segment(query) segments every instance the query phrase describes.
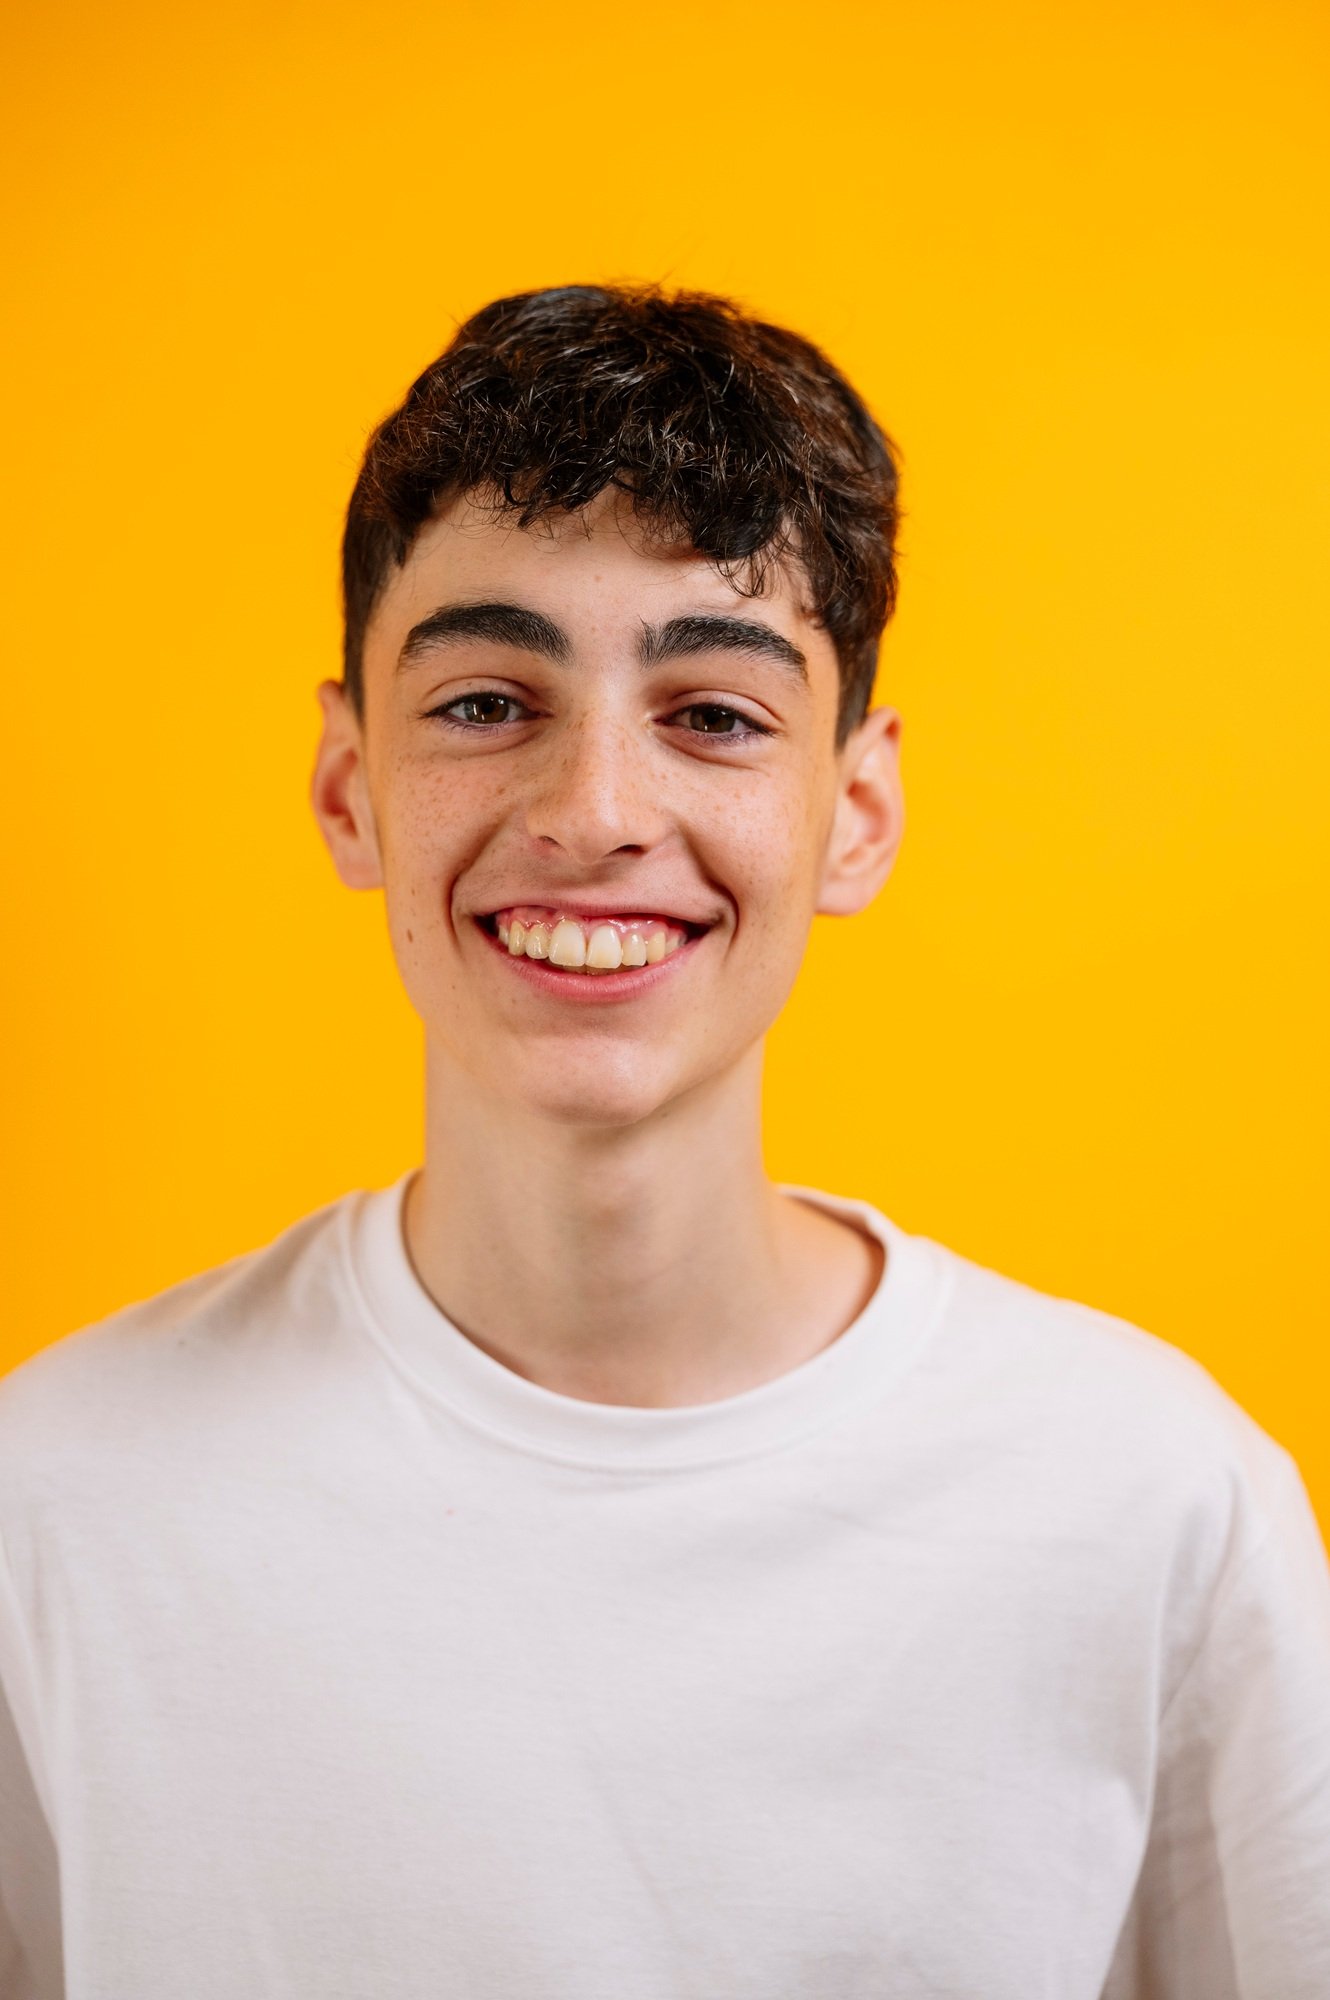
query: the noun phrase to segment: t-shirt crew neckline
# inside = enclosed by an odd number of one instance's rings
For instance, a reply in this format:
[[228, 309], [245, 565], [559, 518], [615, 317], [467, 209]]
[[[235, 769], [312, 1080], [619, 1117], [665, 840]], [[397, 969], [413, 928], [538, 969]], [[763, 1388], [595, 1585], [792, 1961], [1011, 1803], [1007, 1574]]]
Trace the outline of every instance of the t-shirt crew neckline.
[[798, 1366], [741, 1394], [702, 1404], [657, 1408], [606, 1404], [570, 1397], [536, 1384], [493, 1358], [458, 1330], [424, 1288], [408, 1255], [402, 1215], [407, 1188], [417, 1169], [410, 1169], [388, 1187], [359, 1191], [341, 1212], [345, 1268], [369, 1335], [400, 1373], [471, 1426], [529, 1454], [592, 1466], [648, 1471], [680, 1469], [754, 1455], [808, 1438], [888, 1389], [923, 1349], [942, 1312], [952, 1273], [933, 1240], [909, 1234], [869, 1203], [789, 1183], [776, 1183], [780, 1190], [857, 1224], [882, 1244], [886, 1260], [875, 1291], [854, 1321], [828, 1346]]

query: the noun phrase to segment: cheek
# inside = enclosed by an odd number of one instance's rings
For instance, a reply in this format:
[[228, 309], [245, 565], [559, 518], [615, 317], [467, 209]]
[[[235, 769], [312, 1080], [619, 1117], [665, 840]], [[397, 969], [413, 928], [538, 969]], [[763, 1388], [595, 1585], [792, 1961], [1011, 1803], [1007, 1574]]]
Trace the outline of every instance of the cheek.
[[730, 850], [728, 884], [736, 901], [738, 922], [732, 969], [752, 990], [755, 1003], [765, 1021], [782, 1006], [805, 954], [816, 899], [815, 841], [800, 800], [776, 808], [774, 802], [760, 815], [748, 815], [741, 845]]
[[429, 893], [435, 903], [450, 890], [453, 880], [484, 840], [488, 821], [462, 772], [403, 760], [386, 789], [378, 819], [381, 849], [390, 893]]
[[419, 1007], [428, 993], [436, 992], [447, 962], [451, 917], [449, 902], [459, 869], [455, 848], [457, 829], [453, 815], [444, 812], [435, 787], [418, 784], [392, 794], [386, 813], [379, 818], [379, 843], [383, 866], [384, 912], [395, 958], [409, 995]]
[[811, 918], [825, 837], [820, 814], [812, 810], [808, 790], [794, 785], [751, 802], [736, 831], [736, 856], [750, 915], [762, 919], [765, 928], [783, 931]]

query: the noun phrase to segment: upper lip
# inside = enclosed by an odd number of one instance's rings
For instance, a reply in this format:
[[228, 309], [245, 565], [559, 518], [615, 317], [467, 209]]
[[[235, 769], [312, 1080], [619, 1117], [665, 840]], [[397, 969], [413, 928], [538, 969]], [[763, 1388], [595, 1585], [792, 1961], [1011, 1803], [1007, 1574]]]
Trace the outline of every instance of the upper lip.
[[561, 895], [555, 892], [516, 893], [476, 914], [492, 916], [503, 910], [524, 906], [554, 910], [573, 917], [589, 919], [616, 917], [622, 919], [636, 916], [661, 918], [683, 924], [708, 927], [718, 920], [714, 912], [705, 913], [682, 910], [668, 903], [660, 903], [649, 900], [613, 902], [575, 894]]

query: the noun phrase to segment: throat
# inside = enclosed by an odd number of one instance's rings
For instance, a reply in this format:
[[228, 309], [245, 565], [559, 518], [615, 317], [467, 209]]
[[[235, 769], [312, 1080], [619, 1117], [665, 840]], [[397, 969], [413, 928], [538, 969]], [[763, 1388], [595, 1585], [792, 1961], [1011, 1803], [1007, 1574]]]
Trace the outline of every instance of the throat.
[[538, 1385], [578, 1399], [639, 1407], [674, 1407], [737, 1394], [772, 1375], [807, 1331], [794, 1323], [810, 1302], [789, 1300], [791, 1204], [769, 1181], [762, 1149], [762, 1045], [750, 1045], [734, 1062], [668, 1098], [648, 1116], [618, 1125], [588, 1124], [542, 1116], [517, 1095], [500, 1094], [433, 1036], [426, 1050], [426, 1166], [412, 1183], [406, 1218], [412, 1262], [426, 1290], [457, 1327], [492, 1358]]
[[[759, 1170], [754, 1183], [719, 1185], [694, 1161], [690, 1174], [665, 1185], [638, 1181], [622, 1158], [612, 1179], [571, 1177], [547, 1208], [513, 1208], [510, 1184], [500, 1198], [469, 1175], [465, 1186], [447, 1172], [437, 1182], [426, 1172], [412, 1181], [404, 1222], [410, 1259], [423, 1286], [454, 1325], [489, 1357], [522, 1377], [556, 1394], [619, 1407], [676, 1408], [735, 1397], [785, 1371], [836, 1336], [841, 1323], [829, 1323], [822, 1273], [813, 1273], [805, 1249], [795, 1248], [792, 1292], [788, 1207]], [[842, 1236], [858, 1239], [831, 1223], [841, 1269], [830, 1275], [831, 1321], [847, 1323], [838, 1300], [846, 1293]], [[862, 1258], [853, 1282], [856, 1298], [864, 1285]]]

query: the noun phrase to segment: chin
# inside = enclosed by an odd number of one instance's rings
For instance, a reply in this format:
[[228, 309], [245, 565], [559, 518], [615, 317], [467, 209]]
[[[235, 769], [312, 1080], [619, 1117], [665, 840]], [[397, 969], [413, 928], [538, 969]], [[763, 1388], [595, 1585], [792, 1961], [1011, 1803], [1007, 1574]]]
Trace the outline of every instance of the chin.
[[571, 1060], [565, 1050], [562, 1062], [556, 1051], [524, 1074], [525, 1065], [494, 1080], [499, 1088], [531, 1115], [565, 1126], [593, 1129], [625, 1129], [644, 1122], [676, 1096], [684, 1085], [661, 1074], [659, 1067], [649, 1061], [615, 1060], [603, 1051], [598, 1059]]

